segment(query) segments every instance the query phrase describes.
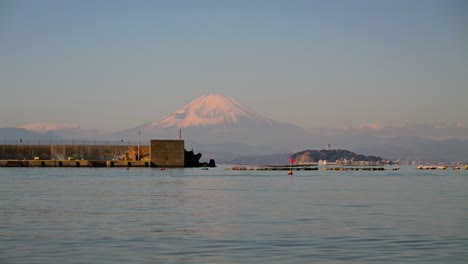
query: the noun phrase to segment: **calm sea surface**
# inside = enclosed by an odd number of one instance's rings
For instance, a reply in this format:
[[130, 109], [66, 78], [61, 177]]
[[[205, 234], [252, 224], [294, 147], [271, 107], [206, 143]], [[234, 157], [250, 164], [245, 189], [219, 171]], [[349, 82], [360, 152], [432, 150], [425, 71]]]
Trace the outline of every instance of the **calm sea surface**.
[[468, 170], [420, 171], [413, 167], [403, 167], [397, 171], [350, 172], [332, 171], [309, 171], [295, 172], [292, 178], [284, 171], [233, 171], [221, 166], [210, 170], [190, 169], [172, 169], [162, 170], [143, 168], [22, 168], [0, 168], [0, 263], [313, 263], [468, 263]]

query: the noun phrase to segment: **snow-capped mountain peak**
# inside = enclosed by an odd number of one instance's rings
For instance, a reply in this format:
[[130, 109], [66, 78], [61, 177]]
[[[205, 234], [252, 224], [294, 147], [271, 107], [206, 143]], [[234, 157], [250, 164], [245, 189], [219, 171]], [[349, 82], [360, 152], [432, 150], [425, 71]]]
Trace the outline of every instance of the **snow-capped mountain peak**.
[[64, 138], [79, 138], [94, 137], [99, 135], [99, 131], [95, 129], [84, 129], [80, 128], [80, 126], [72, 124], [58, 124], [43, 122], [38, 122], [30, 124], [24, 125], [20, 127], [33, 132], [42, 134], [51, 131]]
[[294, 125], [275, 121], [259, 114], [230, 97], [217, 94], [210, 94], [201, 96], [183, 107], [159, 120], [114, 133], [105, 139], [134, 139], [136, 135], [143, 140], [158, 139], [176, 139], [181, 136], [186, 141], [187, 150], [194, 146], [218, 144], [222, 144], [220, 151], [227, 152], [237, 152], [227, 146], [234, 146], [245, 145], [258, 147], [262, 149], [289, 150], [307, 141], [309, 134], [303, 129]]
[[78, 129], [80, 128], [76, 125], [66, 124], [57, 124], [41, 122], [38, 122], [34, 123], [21, 126], [20, 128], [23, 128], [30, 131], [38, 133], [44, 133], [50, 131], [55, 131], [67, 129]]
[[193, 126], [201, 126], [227, 123], [236, 124], [242, 118], [246, 118], [253, 121], [263, 123], [270, 123], [274, 122], [270, 119], [262, 116], [238, 102], [232, 98], [227, 96], [216, 94], [208, 94], [198, 98], [173, 113], [166, 116], [160, 120], [152, 123], [148, 126], [164, 128], [173, 126], [183, 128]]

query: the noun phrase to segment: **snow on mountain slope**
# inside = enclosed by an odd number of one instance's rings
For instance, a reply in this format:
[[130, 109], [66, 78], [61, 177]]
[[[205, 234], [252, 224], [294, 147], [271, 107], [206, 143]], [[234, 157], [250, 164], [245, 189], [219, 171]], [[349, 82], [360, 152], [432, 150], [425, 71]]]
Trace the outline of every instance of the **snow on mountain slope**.
[[81, 129], [78, 125], [68, 124], [57, 124], [41, 122], [38, 122], [30, 124], [24, 125], [20, 127], [33, 132], [42, 134], [51, 131], [60, 136], [64, 138], [85, 138], [94, 137], [99, 135], [99, 131], [95, 129]]
[[47, 123], [37, 122], [35, 123], [29, 124], [21, 126], [20, 128], [23, 128], [33, 132], [40, 133], [44, 133], [48, 131], [54, 131], [66, 129], [78, 129], [79, 127], [75, 125], [67, 124], [57, 124]]
[[39, 133], [33, 132], [24, 128], [8, 127], [4, 127], [6, 128], [0, 128], [0, 139], [3, 140], [10, 140], [21, 141], [27, 144], [28, 139], [29, 140], [59, 140], [64, 139], [54, 132], [50, 131], [48, 131], [44, 133]]
[[230, 97], [217, 94], [208, 94], [198, 98], [171, 114], [159, 120], [121, 131], [106, 136], [105, 139], [120, 140], [133, 140], [140, 137], [143, 141], [151, 139], [179, 139], [179, 131], [182, 131], [182, 138], [186, 140], [186, 148], [189, 149], [194, 146], [210, 145], [217, 144], [221, 151], [231, 151], [225, 147], [227, 143], [254, 147], [262, 151], [270, 149], [279, 151], [293, 149], [307, 142], [310, 136], [304, 129], [294, 125], [275, 121], [259, 114]]
[[166, 116], [160, 120], [146, 125], [150, 127], [157, 127], [161, 128], [174, 127], [183, 128], [193, 126], [203, 126], [229, 123], [234, 124], [238, 123], [241, 118], [245, 118], [260, 123], [273, 123], [273, 120], [262, 116], [238, 102], [232, 98], [227, 96], [216, 94], [209, 94], [200, 97], [173, 113]]

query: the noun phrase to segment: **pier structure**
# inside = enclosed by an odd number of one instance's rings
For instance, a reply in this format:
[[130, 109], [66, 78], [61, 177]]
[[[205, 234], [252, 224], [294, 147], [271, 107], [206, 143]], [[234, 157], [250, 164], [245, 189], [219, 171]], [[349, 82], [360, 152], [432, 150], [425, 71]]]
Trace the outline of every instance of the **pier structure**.
[[74, 167], [150, 167], [150, 162], [146, 161], [114, 161], [110, 160], [108, 161], [86, 160], [0, 160], [0, 167], [65, 167], [69, 168]]
[[0, 144], [0, 167], [185, 167], [185, 153], [184, 140], [151, 140], [148, 145], [142, 146], [138, 142], [108, 141], [31, 141], [22, 140], [18, 141], [0, 141], [3, 145]]
[[[457, 170], [461, 169], [461, 167], [456, 165], [455, 166], [441, 165], [426, 165], [422, 166], [418, 166], [417, 169], [420, 170], [445, 170], [450, 169]], [[465, 169], [468, 169], [468, 165], [465, 165]]]
[[323, 170], [328, 171], [382, 171], [386, 169], [382, 166], [378, 165], [336, 165], [328, 166], [328, 165], [323, 167]]
[[298, 171], [302, 170], [306, 171], [313, 170], [318, 170], [318, 167], [314, 165], [271, 165], [251, 164], [236, 164], [230, 169], [235, 170], [260, 170], [273, 171], [278, 170], [285, 171], [294, 170]]
[[115, 160], [126, 161], [149, 160], [149, 146], [140, 146], [140, 158], [138, 158], [138, 149], [137, 142], [129, 141], [102, 141], [80, 140], [57, 140], [51, 141], [27, 140], [5, 141], [0, 141], [0, 160], [87, 160]]

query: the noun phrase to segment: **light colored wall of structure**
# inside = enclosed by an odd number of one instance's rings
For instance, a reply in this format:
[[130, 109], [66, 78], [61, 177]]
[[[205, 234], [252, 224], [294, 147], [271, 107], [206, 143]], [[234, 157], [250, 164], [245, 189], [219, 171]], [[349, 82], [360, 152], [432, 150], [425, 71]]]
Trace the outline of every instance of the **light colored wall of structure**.
[[[33, 160], [36, 156], [41, 160], [66, 160], [70, 157], [79, 160], [116, 160], [135, 161], [138, 153], [138, 147], [131, 145], [84, 145], [76, 144], [72, 145], [62, 144], [46, 145], [48, 144], [40, 145], [16, 144], [18, 145], [0, 145], [0, 160]], [[145, 145], [140, 147], [140, 156], [142, 161], [149, 161], [149, 146]]]
[[150, 140], [150, 152], [151, 162], [152, 166], [165, 167], [184, 167], [185, 152], [184, 145], [184, 140]]

